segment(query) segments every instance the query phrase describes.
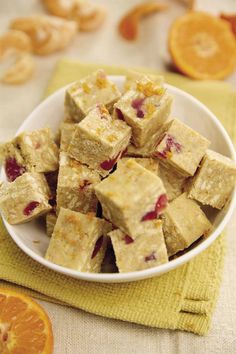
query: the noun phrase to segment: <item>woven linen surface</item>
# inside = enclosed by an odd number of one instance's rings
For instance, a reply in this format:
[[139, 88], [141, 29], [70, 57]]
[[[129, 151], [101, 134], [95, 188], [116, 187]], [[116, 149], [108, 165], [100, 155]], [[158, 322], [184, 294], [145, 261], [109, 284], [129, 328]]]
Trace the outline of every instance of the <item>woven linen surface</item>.
[[[61, 275], [49, 270], [32, 260], [19, 249], [12, 240], [1, 222], [0, 227], [0, 278], [4, 286], [16, 287], [22, 291], [41, 299], [76, 307], [95, 314], [154, 327], [185, 330], [202, 335], [206, 334], [209, 329], [213, 312], [218, 295], [225, 251], [225, 236], [221, 236], [205, 251], [190, 262], [181, 267], [162, 276], [131, 283], [117, 284], [100, 284], [77, 280]], [[175, 74], [168, 74], [164, 75], [168, 83], [175, 85], [191, 93], [202, 101], [217, 115], [234, 139], [232, 120], [235, 109], [235, 95], [227, 84], [215, 82], [207, 82], [201, 83], [192, 81]], [[75, 61], [61, 60], [57, 66], [47, 91], [47, 95], [66, 84], [82, 77], [99, 67], [95, 65], [82, 64]], [[121, 68], [98, 66], [104, 67], [109, 74], [125, 74], [125, 69]], [[144, 70], [154, 73], [154, 71]]]

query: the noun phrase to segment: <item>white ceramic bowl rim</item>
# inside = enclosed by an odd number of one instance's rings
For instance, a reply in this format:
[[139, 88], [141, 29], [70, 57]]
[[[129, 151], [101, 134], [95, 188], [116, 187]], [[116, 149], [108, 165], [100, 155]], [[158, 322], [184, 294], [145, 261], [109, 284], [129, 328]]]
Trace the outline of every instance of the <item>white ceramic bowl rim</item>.
[[[228, 210], [222, 221], [210, 236], [194, 248], [177, 258], [172, 260], [167, 263], [159, 265], [155, 267], [143, 270], [133, 272], [121, 273], [87, 273], [74, 270], [57, 265], [36, 254], [21, 241], [15, 234], [11, 232], [9, 225], [3, 218], [4, 223], [8, 231], [15, 242], [22, 250], [34, 260], [55, 271], [69, 276], [84, 280], [98, 282], [112, 282], [110, 283], [125, 282], [139, 280], [156, 276], [174, 269], [187, 262], [194, 257], [210, 246], [210, 245], [220, 234], [224, 229], [231, 217], [236, 206], [236, 190], [234, 190], [229, 206]], [[231, 158], [236, 162], [236, 155], [234, 147], [224, 127], [212, 112], [204, 105], [194, 97], [184, 91], [170, 85], [166, 84], [167, 89], [170, 88], [175, 91], [180, 93], [195, 104], [201, 107], [209, 115], [221, 132], [227, 142], [231, 154]], [[58, 90], [38, 105], [26, 119], [16, 134], [17, 135], [24, 129], [24, 125], [30, 120], [32, 115], [36, 114], [44, 105], [48, 105], [53, 99], [55, 95], [58, 95], [67, 88], [71, 84]], [[110, 80], [115, 80], [118, 76], [110, 76]]]

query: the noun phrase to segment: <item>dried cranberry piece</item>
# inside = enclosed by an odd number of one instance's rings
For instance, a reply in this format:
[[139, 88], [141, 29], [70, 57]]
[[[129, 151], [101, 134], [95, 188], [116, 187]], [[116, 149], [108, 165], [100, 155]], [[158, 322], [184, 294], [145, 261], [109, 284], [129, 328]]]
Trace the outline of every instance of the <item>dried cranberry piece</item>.
[[112, 169], [115, 164], [121, 153], [120, 151], [113, 159], [106, 160], [101, 163], [100, 166], [102, 169], [107, 170], [107, 171]]
[[157, 216], [159, 216], [159, 215], [167, 206], [167, 195], [165, 194], [163, 194], [158, 198], [155, 209], [157, 213]]
[[124, 242], [127, 244], [133, 243], [134, 242], [133, 238], [128, 235], [125, 235], [123, 238]]
[[157, 200], [155, 205], [155, 209], [147, 213], [142, 217], [141, 221], [144, 221], [156, 219], [165, 208], [166, 208], [167, 204], [167, 198], [166, 194], [162, 194]]
[[147, 213], [142, 217], [141, 221], [153, 220], [157, 218], [157, 214], [155, 210], [153, 211], [151, 211]]
[[156, 152], [152, 155], [159, 157], [160, 158], [166, 159], [167, 157], [167, 153], [165, 150], [162, 152]]
[[137, 113], [137, 117], [139, 118], [143, 118], [144, 116], [144, 112], [142, 110], [138, 110]]
[[151, 254], [145, 257], [145, 262], [150, 262], [148, 261], [156, 260], [155, 252], [154, 250]]
[[97, 240], [95, 244], [93, 252], [91, 258], [92, 259], [97, 255], [102, 246], [103, 242], [103, 236], [100, 236]]
[[144, 117], [144, 113], [142, 109], [142, 106], [144, 102], [145, 98], [136, 98], [138, 99], [134, 99], [131, 104], [132, 108], [134, 108], [136, 110], [136, 114], [138, 118], [142, 118]]
[[34, 209], [40, 205], [40, 203], [36, 201], [31, 201], [25, 208], [23, 211], [23, 214], [27, 216], [31, 215]]
[[167, 134], [163, 137], [165, 138], [166, 136], [166, 145], [163, 151], [159, 152], [159, 151], [155, 153], [155, 155], [161, 158], [165, 158], [164, 159], [168, 158], [168, 153], [172, 152], [173, 150], [177, 153], [180, 153], [182, 149], [182, 145], [178, 142], [177, 141], [175, 137], [169, 134]]
[[12, 182], [18, 177], [22, 175], [26, 171], [25, 167], [19, 164], [18, 163], [14, 157], [9, 157], [5, 162], [5, 169], [6, 175], [9, 181]]
[[133, 100], [131, 104], [132, 108], [137, 109], [135, 110], [139, 110], [143, 104], [143, 103], [145, 99], [146, 98], [137, 98]]
[[175, 137], [168, 134], [166, 143], [169, 148], [173, 147], [176, 152], [179, 153], [180, 153], [182, 149], [182, 145], [175, 139]]
[[121, 120], [124, 120], [124, 116], [122, 112], [119, 108], [115, 108], [116, 114], [117, 114], [117, 118]]
[[115, 159], [111, 159], [103, 161], [100, 165], [101, 168], [108, 171], [109, 170], [111, 170], [115, 164], [117, 159], [117, 157], [113, 158]]
[[91, 182], [90, 181], [85, 179], [86, 180], [83, 180], [80, 184], [79, 188], [81, 189], [79, 190], [83, 190], [86, 189], [90, 184], [91, 186]]

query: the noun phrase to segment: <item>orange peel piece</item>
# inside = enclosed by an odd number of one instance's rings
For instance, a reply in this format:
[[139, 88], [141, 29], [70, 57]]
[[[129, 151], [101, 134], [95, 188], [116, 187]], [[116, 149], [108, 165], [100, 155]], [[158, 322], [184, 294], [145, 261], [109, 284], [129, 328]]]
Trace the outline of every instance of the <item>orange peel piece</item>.
[[12, 21], [10, 25], [10, 28], [25, 32], [31, 39], [33, 44], [33, 52], [39, 55], [47, 55], [55, 52], [59, 50], [63, 49], [68, 46], [75, 36], [77, 32], [77, 24], [75, 21], [71, 21], [60, 18], [54, 16], [40, 15], [18, 18]]
[[53, 350], [53, 339], [52, 326], [49, 317], [41, 306], [28, 296], [16, 292], [9, 289], [0, 288], [0, 295], [0, 353], [22, 353], [33, 354], [37, 353], [52, 354]]
[[202, 12], [189, 12], [180, 17], [175, 20], [170, 29], [168, 41], [170, 54], [174, 63], [179, 71], [188, 76], [195, 79], [222, 79], [229, 75], [235, 69], [236, 61], [236, 41], [228, 23], [221, 19]]
[[133, 8], [123, 17], [119, 23], [118, 28], [119, 32], [123, 38], [130, 41], [135, 40], [138, 36], [138, 32], [140, 19], [153, 13], [162, 11], [167, 10], [169, 6], [167, 4], [163, 4], [155, 1], [149, 1], [138, 5]]

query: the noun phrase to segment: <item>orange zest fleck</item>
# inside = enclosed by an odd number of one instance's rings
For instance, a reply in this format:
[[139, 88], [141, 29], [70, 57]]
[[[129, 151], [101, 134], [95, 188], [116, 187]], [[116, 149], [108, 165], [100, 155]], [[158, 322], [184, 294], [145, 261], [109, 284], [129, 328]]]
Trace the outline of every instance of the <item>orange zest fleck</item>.
[[147, 97], [149, 97], [155, 95], [162, 95], [165, 91], [166, 90], [162, 87], [161, 87], [150, 81], [148, 82], [137, 82], [137, 90], [142, 93]]
[[89, 86], [85, 81], [82, 85], [82, 88], [84, 92], [85, 93], [89, 94], [91, 91], [90, 87]]

